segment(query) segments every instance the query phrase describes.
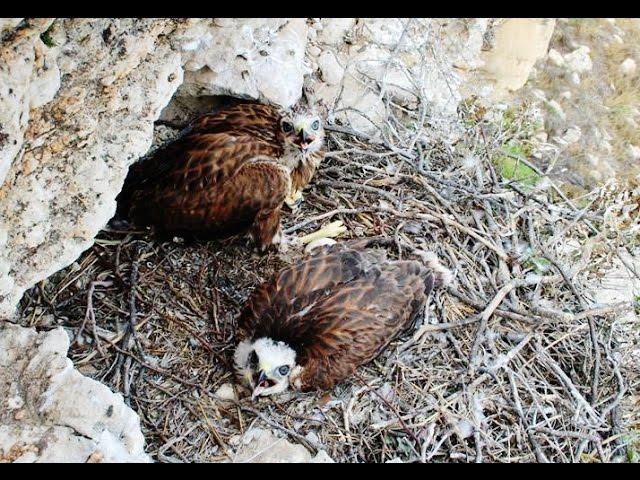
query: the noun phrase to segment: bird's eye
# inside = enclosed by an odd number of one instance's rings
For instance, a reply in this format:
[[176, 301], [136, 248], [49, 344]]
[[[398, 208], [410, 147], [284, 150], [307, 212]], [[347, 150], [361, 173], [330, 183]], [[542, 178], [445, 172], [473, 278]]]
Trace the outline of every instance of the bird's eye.
[[292, 131], [293, 130], [293, 126], [291, 122], [286, 121], [282, 123], [282, 127], [283, 131], [287, 133]]
[[283, 376], [287, 375], [289, 372], [289, 366], [284, 365], [284, 366], [279, 367], [278, 370], [279, 374]]
[[320, 126], [320, 124], [319, 120], [315, 120], [312, 124], [311, 127], [313, 130], [318, 130]]

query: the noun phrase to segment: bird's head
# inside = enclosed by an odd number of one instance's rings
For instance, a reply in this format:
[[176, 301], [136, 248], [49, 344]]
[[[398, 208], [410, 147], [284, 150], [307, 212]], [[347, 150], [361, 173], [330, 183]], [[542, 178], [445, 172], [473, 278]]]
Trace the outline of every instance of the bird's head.
[[322, 148], [325, 135], [322, 118], [315, 109], [303, 104], [298, 104], [289, 110], [283, 113], [280, 122], [280, 126], [284, 139], [286, 145], [300, 151], [304, 155], [317, 151]]
[[289, 387], [292, 374], [301, 369], [295, 363], [296, 352], [283, 342], [277, 342], [269, 338], [261, 338], [252, 342], [247, 340], [240, 342], [235, 350], [234, 361], [239, 374], [252, 390], [252, 399], [261, 396], [267, 396], [283, 392]]

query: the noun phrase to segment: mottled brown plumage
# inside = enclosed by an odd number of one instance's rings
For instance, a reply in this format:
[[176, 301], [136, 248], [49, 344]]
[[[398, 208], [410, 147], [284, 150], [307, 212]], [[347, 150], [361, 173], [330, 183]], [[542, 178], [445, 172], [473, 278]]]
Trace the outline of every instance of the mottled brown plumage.
[[409, 327], [423, 310], [428, 296], [434, 286], [442, 282], [445, 270], [432, 260], [430, 265], [415, 260], [395, 261], [387, 259], [384, 251], [364, 248], [365, 242], [359, 241], [330, 247], [283, 270], [255, 290], [248, 300], [238, 322], [237, 340], [242, 346], [236, 356], [237, 369], [253, 384], [243, 362], [248, 345], [262, 338], [269, 338], [276, 344], [281, 342], [295, 351], [295, 365], [289, 365], [292, 371], [289, 383], [302, 390], [329, 389], [353, 373], [357, 367], [375, 358], [396, 336]]
[[128, 215], [136, 225], [155, 225], [158, 230], [180, 233], [191, 232], [210, 237], [225, 237], [249, 230], [260, 247], [265, 248], [278, 240], [281, 208], [286, 196], [307, 186], [324, 154], [322, 150], [323, 131], [320, 123], [313, 123], [315, 130], [311, 131], [312, 122], [304, 122], [304, 118], [316, 118], [315, 114], [304, 106], [295, 107], [289, 112], [281, 113], [274, 107], [257, 104], [241, 104], [225, 110], [200, 117], [174, 141], [159, 149], [154, 154], [132, 166], [119, 199], [119, 210]]

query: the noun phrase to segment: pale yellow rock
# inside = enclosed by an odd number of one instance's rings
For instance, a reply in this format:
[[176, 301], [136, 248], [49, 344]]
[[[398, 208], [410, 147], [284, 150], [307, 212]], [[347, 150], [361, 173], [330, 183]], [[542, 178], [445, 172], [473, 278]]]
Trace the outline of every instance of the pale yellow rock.
[[218, 388], [214, 394], [215, 398], [225, 401], [232, 401], [237, 399], [233, 386], [229, 383], [225, 383]]
[[491, 50], [484, 52], [482, 56], [485, 63], [483, 70], [487, 73], [487, 78], [495, 83], [494, 96], [498, 97], [508, 92], [520, 89], [526, 82], [537, 60], [546, 55], [551, 37], [555, 26], [555, 20], [542, 18], [512, 18], [506, 20], [496, 28], [494, 46]]

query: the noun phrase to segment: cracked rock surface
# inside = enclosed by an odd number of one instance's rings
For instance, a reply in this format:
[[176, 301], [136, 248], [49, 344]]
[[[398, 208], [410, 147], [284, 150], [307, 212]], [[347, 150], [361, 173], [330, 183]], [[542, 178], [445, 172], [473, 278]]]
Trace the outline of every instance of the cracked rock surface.
[[146, 462], [151, 460], [144, 451], [144, 439], [141, 432], [138, 416], [124, 402], [121, 394], [111, 392], [106, 386], [79, 373], [66, 356], [69, 345], [69, 338], [63, 328], [37, 333], [35, 329], [16, 326], [5, 322], [0, 330], [0, 461], [33, 462]]

